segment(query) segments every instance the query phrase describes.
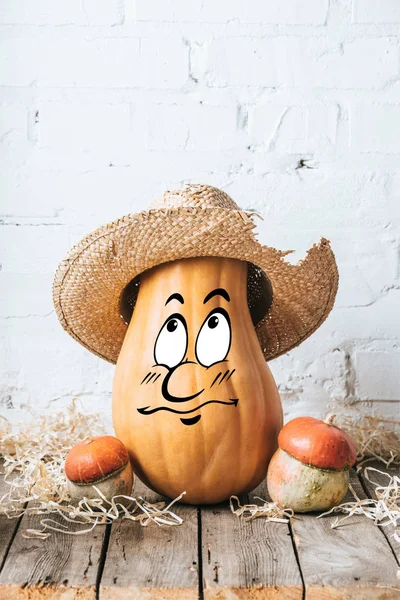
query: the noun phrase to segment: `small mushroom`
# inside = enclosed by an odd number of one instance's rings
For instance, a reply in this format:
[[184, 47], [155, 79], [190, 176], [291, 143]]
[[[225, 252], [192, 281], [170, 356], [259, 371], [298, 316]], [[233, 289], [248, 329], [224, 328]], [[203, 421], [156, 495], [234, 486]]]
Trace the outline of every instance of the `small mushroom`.
[[65, 467], [68, 489], [73, 500], [78, 501], [85, 497], [89, 499], [100, 498], [93, 486], [98, 488], [108, 500], [117, 495], [130, 495], [133, 483], [133, 473], [128, 453], [123, 443], [114, 436], [100, 436], [86, 439], [74, 446], [69, 452], [65, 461]]
[[335, 415], [331, 415], [324, 421], [309, 417], [302, 417], [296, 418], [286, 424], [282, 429], [278, 437], [279, 448], [271, 460], [268, 471], [267, 480], [269, 493], [273, 501], [283, 508], [291, 508], [296, 512], [305, 512], [327, 510], [339, 504], [347, 494], [349, 478], [349, 470], [354, 464], [356, 460], [356, 449], [353, 441], [348, 434], [333, 424]]

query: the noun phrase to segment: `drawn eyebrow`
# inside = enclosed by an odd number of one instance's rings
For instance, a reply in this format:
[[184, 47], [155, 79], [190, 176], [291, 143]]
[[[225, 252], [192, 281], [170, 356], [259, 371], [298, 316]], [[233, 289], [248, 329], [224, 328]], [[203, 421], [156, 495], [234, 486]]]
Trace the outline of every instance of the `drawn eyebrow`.
[[166, 305], [171, 301], [174, 299], [178, 300], [181, 304], [184, 304], [184, 300], [182, 295], [178, 293], [173, 293], [173, 294], [169, 296], [165, 304]]
[[212, 297], [219, 295], [229, 302], [230, 301], [230, 297], [228, 293], [225, 289], [221, 288], [219, 288], [212, 290], [205, 298], [203, 304], [204, 304], [209, 301]]

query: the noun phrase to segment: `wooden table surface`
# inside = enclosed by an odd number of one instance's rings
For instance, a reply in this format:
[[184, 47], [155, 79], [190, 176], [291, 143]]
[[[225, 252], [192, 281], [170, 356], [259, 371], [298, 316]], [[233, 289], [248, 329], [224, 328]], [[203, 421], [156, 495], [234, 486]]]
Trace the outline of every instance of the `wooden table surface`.
[[[267, 522], [261, 518], [246, 522], [234, 515], [226, 504], [212, 507], [190, 507], [177, 504], [176, 511], [185, 521], [178, 527], [158, 527], [154, 523], [144, 528], [132, 521], [119, 520], [111, 525], [99, 526], [92, 532], [81, 536], [71, 536], [54, 533], [47, 540], [27, 539], [22, 535], [26, 529], [39, 527], [40, 517], [31, 515], [15, 521], [0, 516], [0, 600], [52, 598], [63, 600], [88, 599], [114, 600], [147, 599], [252, 599], [328, 600], [381, 600], [400, 599], [400, 545], [393, 537], [393, 527], [380, 528], [363, 516], [352, 516], [343, 527], [331, 529], [332, 517], [316, 519], [315, 515], [296, 515], [289, 524]], [[373, 486], [352, 472], [351, 480], [360, 498], [374, 497]], [[135, 493], [153, 501], [158, 497], [138, 482]], [[255, 495], [267, 496], [264, 484], [242, 501], [252, 501]], [[0, 480], [0, 497], [6, 492], [5, 483]]]

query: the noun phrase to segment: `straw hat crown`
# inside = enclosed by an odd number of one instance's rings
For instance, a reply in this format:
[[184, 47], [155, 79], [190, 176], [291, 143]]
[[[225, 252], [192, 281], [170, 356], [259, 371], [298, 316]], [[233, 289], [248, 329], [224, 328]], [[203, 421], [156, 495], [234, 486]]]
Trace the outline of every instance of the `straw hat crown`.
[[154, 209], [188, 207], [204, 209], [209, 208], [218, 208], [236, 210], [240, 210], [238, 206], [229, 195], [217, 188], [208, 185], [198, 184], [189, 184], [180, 189], [171, 191], [169, 190], [165, 191], [160, 198], [154, 201], [150, 205], [150, 209]]

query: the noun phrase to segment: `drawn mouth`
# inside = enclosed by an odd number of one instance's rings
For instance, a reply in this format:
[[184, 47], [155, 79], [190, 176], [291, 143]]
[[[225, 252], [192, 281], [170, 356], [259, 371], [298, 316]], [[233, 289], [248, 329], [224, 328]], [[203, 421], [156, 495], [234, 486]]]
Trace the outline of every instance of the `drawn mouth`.
[[186, 415], [197, 411], [209, 404], [216, 403], [216, 404], [229, 405], [237, 406], [239, 399], [231, 399], [228, 401], [210, 400], [192, 409], [184, 411], [179, 410], [175, 409], [165, 406], [158, 407], [151, 409], [149, 406], [137, 409], [138, 413], [145, 415], [149, 415], [155, 413], [159, 411], [167, 411], [176, 414]]
[[[237, 406], [239, 399], [231, 399], [227, 402], [216, 400], [212, 400], [205, 402], [199, 406], [187, 411], [182, 411], [168, 407], [159, 407], [152, 409], [149, 406], [137, 409], [139, 413], [145, 415], [149, 415], [159, 411], [163, 410], [177, 414], [186, 415], [195, 412], [199, 410], [205, 406], [213, 403], [231, 406]], [[202, 415], [197, 415], [190, 418], [181, 418], [181, 423], [187, 426], [193, 425], [199, 422]]]

